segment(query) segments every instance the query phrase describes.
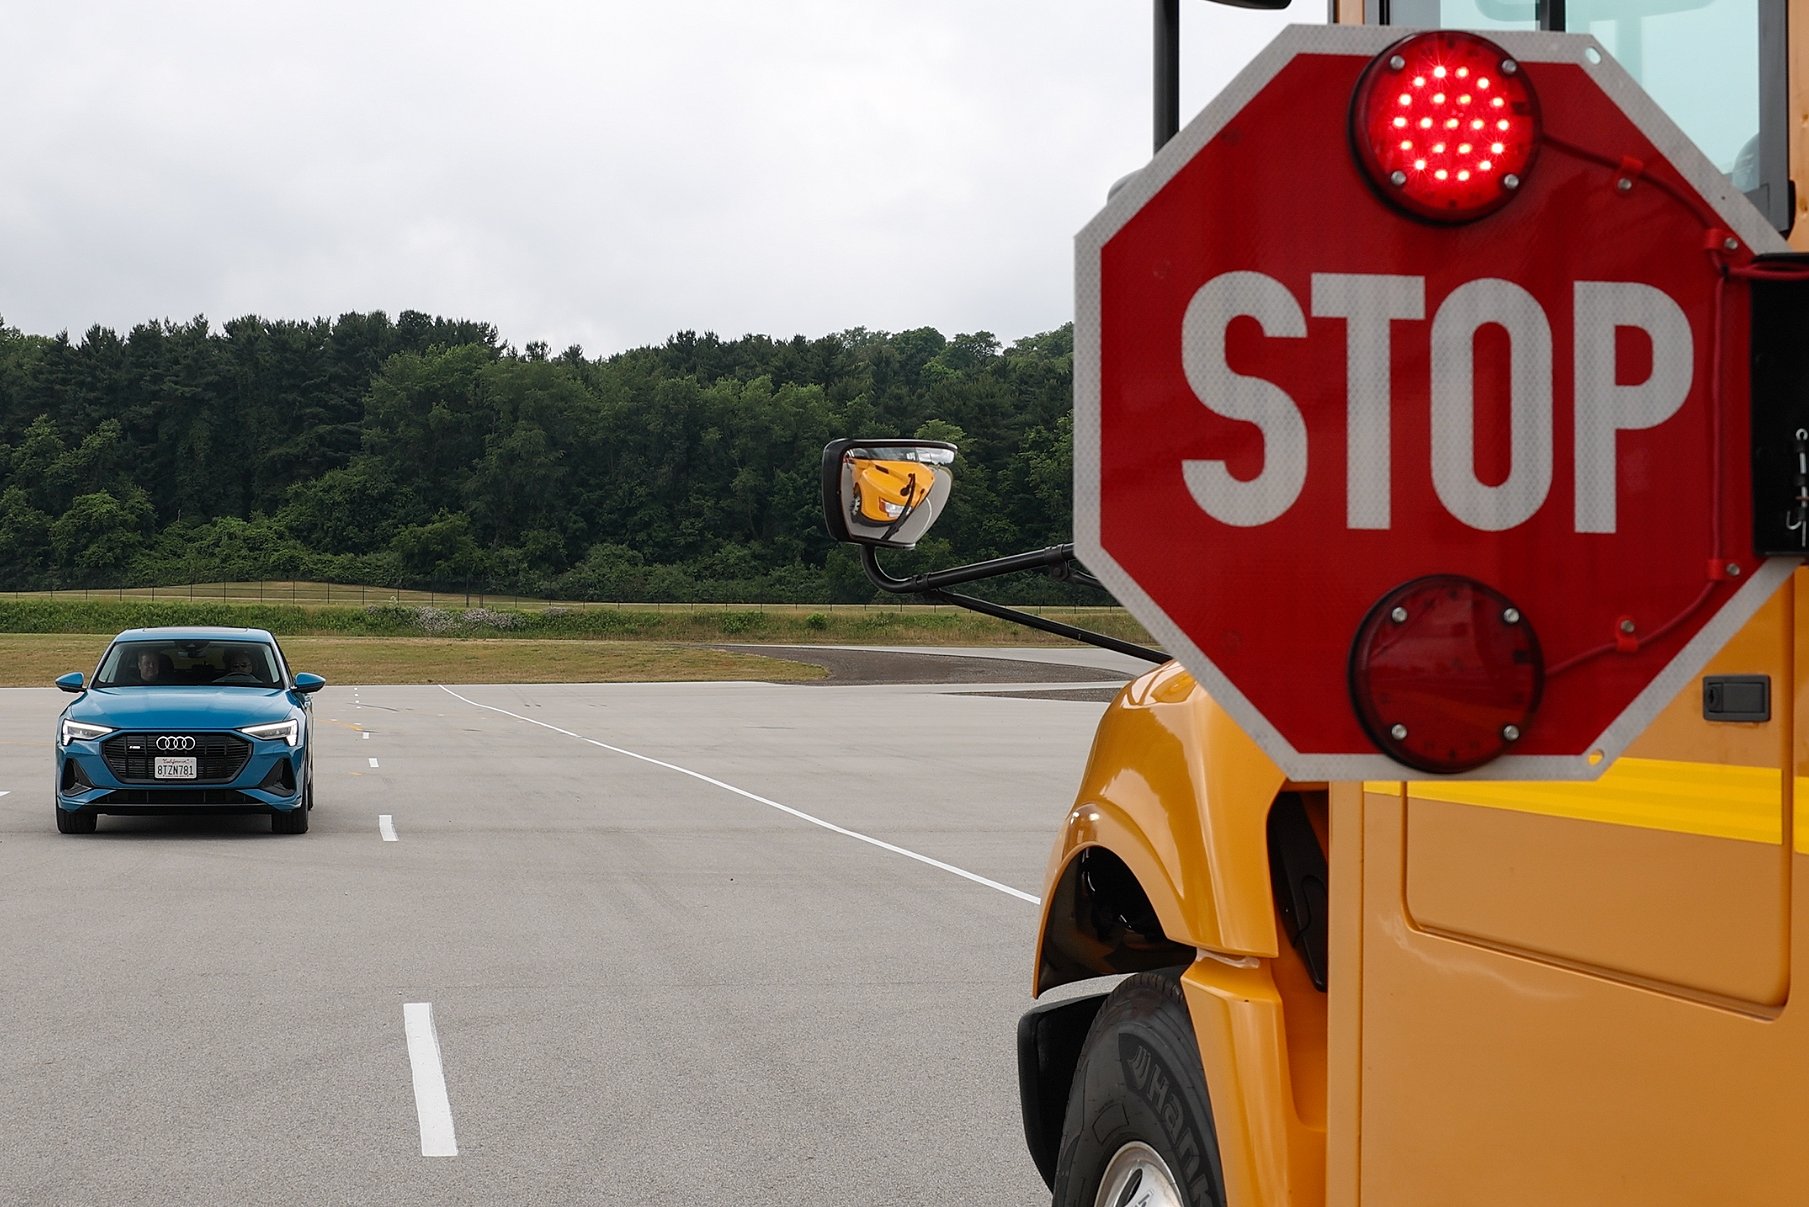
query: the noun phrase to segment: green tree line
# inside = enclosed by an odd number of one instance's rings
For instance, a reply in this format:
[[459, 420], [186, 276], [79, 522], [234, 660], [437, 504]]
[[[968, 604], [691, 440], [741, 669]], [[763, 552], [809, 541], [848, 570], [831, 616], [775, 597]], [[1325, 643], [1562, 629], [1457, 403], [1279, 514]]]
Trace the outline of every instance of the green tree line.
[[[402, 311], [300, 321], [238, 317], [215, 332], [207, 321], [142, 323], [123, 336], [96, 325], [78, 340], [0, 327], [0, 590], [300, 578], [626, 601], [856, 601], [873, 596], [853, 554], [828, 541], [819, 510], [820, 449], [841, 435], [954, 439], [962, 448], [953, 507], [918, 552], [888, 561], [897, 571], [977, 559], [1071, 539], [1071, 326], [1004, 345], [990, 333], [851, 330], [815, 339], [678, 333], [662, 343], [598, 359], [532, 342], [518, 352], [489, 324]], [[1094, 601], [1056, 584], [1034, 581], [994, 588], [995, 598]]]

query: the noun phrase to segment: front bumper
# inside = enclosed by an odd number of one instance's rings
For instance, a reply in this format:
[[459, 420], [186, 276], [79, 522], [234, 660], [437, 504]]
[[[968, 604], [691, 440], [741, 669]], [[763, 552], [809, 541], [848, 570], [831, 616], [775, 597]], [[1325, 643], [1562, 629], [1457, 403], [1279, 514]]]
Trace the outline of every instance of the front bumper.
[[248, 742], [251, 750], [243, 765], [230, 778], [201, 781], [125, 779], [117, 775], [102, 752], [102, 743], [116, 736], [70, 743], [56, 751], [55, 799], [58, 807], [68, 811], [87, 810], [100, 813], [147, 813], [196, 810], [286, 812], [303, 807], [307, 762], [307, 744], [291, 748], [284, 741], [251, 739], [235, 731], [231, 735]]

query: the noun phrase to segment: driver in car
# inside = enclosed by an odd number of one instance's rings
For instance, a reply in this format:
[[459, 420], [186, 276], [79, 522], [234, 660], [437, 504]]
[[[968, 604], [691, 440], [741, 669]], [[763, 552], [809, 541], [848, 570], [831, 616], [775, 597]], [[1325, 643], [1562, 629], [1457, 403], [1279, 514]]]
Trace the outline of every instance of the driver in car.
[[233, 650], [228, 656], [226, 673], [222, 678], [230, 678], [236, 676], [242, 676], [248, 678], [256, 678], [253, 668], [252, 659], [248, 651], [240, 650]]

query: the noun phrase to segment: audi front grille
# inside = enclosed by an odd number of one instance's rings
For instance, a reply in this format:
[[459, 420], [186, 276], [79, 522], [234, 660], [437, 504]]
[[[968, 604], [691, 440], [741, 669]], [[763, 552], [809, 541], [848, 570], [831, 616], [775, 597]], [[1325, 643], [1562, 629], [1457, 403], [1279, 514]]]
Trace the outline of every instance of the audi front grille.
[[[129, 733], [113, 736], [102, 743], [103, 757], [111, 773], [123, 783], [188, 784], [228, 782], [238, 775], [249, 758], [252, 745], [248, 739], [231, 734]], [[195, 757], [197, 774], [194, 780], [159, 780], [154, 777], [154, 759], [161, 756]]]

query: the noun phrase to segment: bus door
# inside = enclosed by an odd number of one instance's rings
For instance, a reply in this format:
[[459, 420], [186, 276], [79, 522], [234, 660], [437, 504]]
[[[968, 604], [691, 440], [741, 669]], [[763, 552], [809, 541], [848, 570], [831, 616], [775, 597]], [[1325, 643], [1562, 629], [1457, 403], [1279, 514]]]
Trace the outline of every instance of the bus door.
[[1361, 935], [1342, 986], [1334, 954], [1334, 1013], [1355, 1019], [1331, 1075], [1355, 1081], [1332, 1095], [1356, 1109], [1355, 1128], [1333, 1127], [1347, 1151], [1332, 1154], [1333, 1202], [1454, 1204], [1809, 1203], [1809, 1166], [1801, 1123], [1809, 1114], [1809, 1017], [1790, 1006], [1791, 970], [1802, 962], [1807, 909], [1799, 891], [1809, 849], [1792, 814], [1796, 777], [1809, 774], [1809, 738], [1793, 731], [1794, 696], [1809, 677], [1793, 636], [1809, 624], [1809, 583], [1800, 571], [1597, 783], [1447, 783], [1365, 784], [1360, 825]]

